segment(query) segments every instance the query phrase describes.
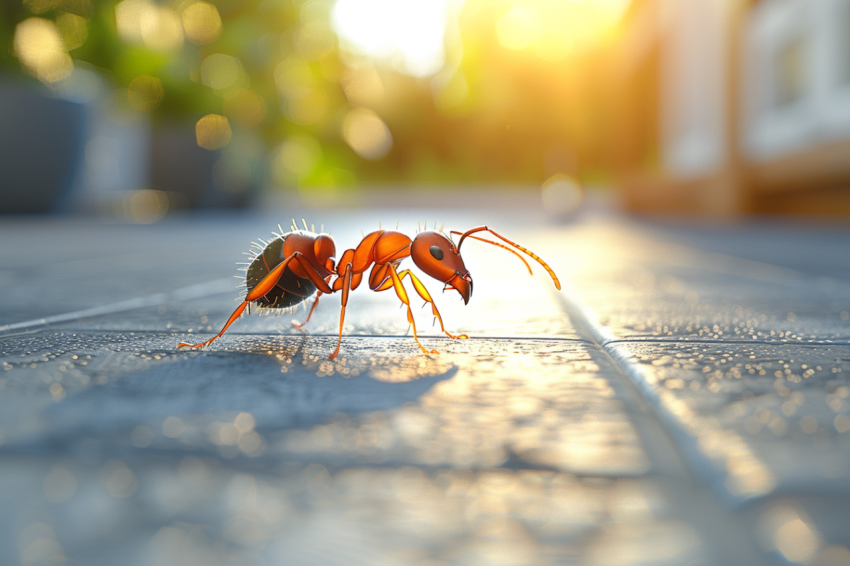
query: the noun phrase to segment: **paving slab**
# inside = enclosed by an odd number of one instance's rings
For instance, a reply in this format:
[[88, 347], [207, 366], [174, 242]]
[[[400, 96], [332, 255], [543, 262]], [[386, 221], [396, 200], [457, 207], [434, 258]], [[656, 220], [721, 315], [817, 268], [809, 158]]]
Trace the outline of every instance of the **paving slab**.
[[[91, 564], [156, 564], [180, 561], [229, 564], [262, 559], [276, 564], [287, 553], [323, 563], [347, 563], [365, 547], [364, 563], [492, 563], [496, 556], [505, 564], [582, 562], [586, 563], [671, 564], [698, 558], [714, 564], [708, 546], [649, 470], [650, 460], [628, 415], [638, 411], [622, 381], [609, 379], [612, 370], [594, 348], [576, 340], [471, 340], [451, 343], [440, 357], [422, 357], [409, 339], [351, 338], [349, 354], [328, 362], [331, 337], [280, 337], [238, 335], [220, 350], [199, 352], [174, 351], [172, 334], [42, 330], [33, 334], [2, 338], [3, 374], [2, 448], [6, 504], [15, 510], [3, 531], [17, 533], [21, 559], [62, 552]], [[317, 542], [342, 537], [342, 548], [324, 550]], [[224, 557], [211, 554], [221, 544], [230, 548]]]
[[[842, 257], [821, 256], [821, 268], [816, 270], [811, 257], [824, 242], [809, 234], [810, 255], [807, 272], [717, 252], [697, 249], [654, 237], [651, 231], [607, 222], [571, 227], [569, 239], [576, 243], [563, 251], [569, 266], [569, 281], [598, 321], [617, 339], [754, 341], [759, 342], [811, 342], [850, 343], [850, 283], [836, 276], [834, 263], [842, 262]], [[741, 235], [739, 248], [746, 249], [746, 235]], [[844, 233], [840, 236], [850, 249], [850, 241]]]
[[[425, 219], [463, 228], [487, 223], [546, 258], [566, 285], [560, 294], [538, 265], [532, 278], [516, 258], [484, 243], [463, 252], [476, 284], [470, 305], [432, 288], [448, 330], [469, 333], [470, 340], [451, 341], [434, 327], [428, 310], [413, 309], [423, 343], [442, 354], [423, 356], [408, 333], [405, 313], [392, 293], [353, 292], [347, 313], [342, 355], [329, 362], [338, 330], [339, 299], [325, 296], [304, 332], [290, 324], [307, 313], [243, 317], [216, 343], [201, 352], [175, 350], [176, 342], [212, 336], [235, 307], [235, 265], [250, 240], [266, 235], [280, 221], [265, 213], [174, 218], [149, 227], [18, 219], [1, 225], [0, 266], [0, 508], [0, 564], [36, 564], [62, 560], [90, 564], [725, 564], [847, 564], [850, 526], [843, 511], [850, 499], [848, 352], [850, 295], [846, 270], [815, 251], [825, 247], [840, 261], [845, 230], [748, 224], [731, 236], [722, 228], [676, 226], [591, 215], [557, 224], [527, 210], [481, 211], [364, 210], [322, 213], [342, 251], [380, 221], [412, 232]], [[788, 249], [784, 260], [771, 241]]]
[[[721, 496], [736, 502], [749, 502], [755, 533], [769, 549], [782, 537], [781, 529], [792, 520], [812, 543], [805, 557], [812, 558], [819, 549], [835, 546], [845, 548], [849, 541], [846, 519], [837, 509], [850, 499], [850, 418], [844, 401], [850, 394], [847, 377], [848, 347], [716, 343], [712, 344], [679, 343], [675, 344], [618, 343], [610, 346], [618, 359], [634, 363], [631, 373], [668, 424], [696, 473]], [[790, 549], [786, 557], [803, 551]]]
[[[654, 483], [648, 480], [597, 480], [544, 471], [423, 469], [412, 467], [352, 467], [332, 470], [320, 465], [290, 466], [265, 473], [234, 469], [217, 461], [189, 455], [178, 459], [148, 457], [142, 462], [111, 460], [99, 468], [75, 464], [4, 463], [5, 482], [22, 494], [41, 489], [45, 477], [48, 497], [55, 501], [19, 514], [21, 526], [16, 546], [25, 562], [32, 563], [66, 553], [92, 564], [419, 564], [660, 564], [705, 563], [708, 559], [698, 532], [674, 515]], [[66, 502], [68, 478], [75, 478], [75, 494]]]
[[[721, 227], [696, 235], [687, 229], [627, 222], [614, 225], [604, 222], [570, 227], [580, 247], [569, 250], [572, 266], [569, 295], [563, 299], [566, 310], [642, 393], [671, 434], [693, 473], [751, 525], [751, 537], [766, 551], [768, 561], [847, 564], [848, 524], [838, 511], [850, 490], [850, 469], [844, 396], [848, 393], [846, 377], [849, 293], [843, 261], [846, 257], [848, 238], [846, 229], [750, 227], [729, 238]], [[777, 265], [764, 262], [782, 255], [778, 250], [790, 251]], [[607, 262], [588, 261], [605, 255]], [[771, 246], [763, 231], [775, 238]]]
[[[743, 488], [744, 477], [760, 468], [766, 475], [749, 488], [755, 492], [813, 490], [850, 493], [850, 417], [848, 377], [850, 348], [844, 346], [822, 347], [792, 345], [688, 344], [638, 344], [616, 344], [619, 354], [635, 360], [663, 405], [675, 412], [683, 427], [694, 432], [698, 442], [706, 444], [705, 451], [726, 455], [721, 467], [729, 489]], [[733, 451], [746, 449], [751, 455], [753, 469], [735, 467]], [[713, 428], [725, 431], [730, 437], [710, 448], [708, 436]]]

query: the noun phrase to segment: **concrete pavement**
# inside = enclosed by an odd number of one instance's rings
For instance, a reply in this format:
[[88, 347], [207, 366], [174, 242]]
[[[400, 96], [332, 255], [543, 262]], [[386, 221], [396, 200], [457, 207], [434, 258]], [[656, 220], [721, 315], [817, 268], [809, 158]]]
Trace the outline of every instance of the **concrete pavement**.
[[463, 246], [476, 286], [470, 305], [430, 285], [448, 329], [472, 336], [456, 343], [437, 335], [427, 309], [416, 313], [427, 346], [441, 350], [439, 357], [419, 354], [395, 295], [359, 289], [350, 300], [341, 357], [330, 363], [338, 321], [338, 297], [324, 297], [306, 332], [295, 331], [286, 316], [245, 316], [207, 351], [176, 351], [176, 342], [216, 333], [235, 305], [235, 264], [250, 241], [290, 222], [281, 212], [175, 218], [150, 226], [103, 224], [77, 219], [4, 219], [0, 228], [0, 504], [0, 564], [41, 564], [51, 561], [92, 564], [416, 564], [848, 564], [850, 478], [850, 231], [841, 226], [761, 222], [721, 226], [641, 222], [593, 211], [569, 222], [552, 222], [530, 207], [511, 210], [379, 210], [308, 212], [307, 220], [331, 230], [340, 252], [381, 223], [412, 232], [426, 219], [456, 230], [486, 223], [547, 259], [566, 285], [559, 293], [539, 266], [531, 279], [514, 256], [483, 244]]

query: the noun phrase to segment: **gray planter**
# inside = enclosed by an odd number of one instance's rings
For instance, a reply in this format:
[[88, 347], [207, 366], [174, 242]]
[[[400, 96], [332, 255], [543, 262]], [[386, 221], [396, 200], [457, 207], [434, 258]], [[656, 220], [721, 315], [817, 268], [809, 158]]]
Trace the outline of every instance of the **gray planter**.
[[0, 213], [43, 213], [55, 211], [71, 187], [83, 153], [86, 116], [84, 105], [78, 103], [52, 98], [31, 87], [0, 80]]
[[212, 151], [200, 148], [197, 144], [194, 128], [158, 126], [152, 129], [150, 156], [150, 183], [152, 188], [167, 192], [174, 208], [236, 208], [248, 206], [258, 191], [257, 173], [252, 158], [243, 156], [236, 150], [237, 140], [225, 149]]

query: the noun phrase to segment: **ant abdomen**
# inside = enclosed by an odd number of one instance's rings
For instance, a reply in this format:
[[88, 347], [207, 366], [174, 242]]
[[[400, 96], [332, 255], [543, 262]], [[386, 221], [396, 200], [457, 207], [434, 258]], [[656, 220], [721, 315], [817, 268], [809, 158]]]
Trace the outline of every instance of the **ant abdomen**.
[[[290, 269], [286, 269], [270, 292], [255, 301], [256, 305], [261, 308], [287, 308], [300, 304], [316, 292], [316, 287], [309, 279], [299, 277]], [[283, 253], [284, 242], [289, 234], [285, 234], [271, 241], [254, 259], [248, 267], [246, 274], [246, 285], [248, 293], [273, 269], [284, 260]]]

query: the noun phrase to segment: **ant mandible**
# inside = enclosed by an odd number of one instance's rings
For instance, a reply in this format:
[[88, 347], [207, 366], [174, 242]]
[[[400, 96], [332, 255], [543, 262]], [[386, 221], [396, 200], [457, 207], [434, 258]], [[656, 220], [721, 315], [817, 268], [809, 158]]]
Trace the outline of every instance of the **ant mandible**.
[[[421, 231], [412, 239], [399, 231], [379, 230], [366, 235], [356, 248], [345, 250], [338, 262], [334, 262], [336, 246], [329, 234], [309, 232], [306, 227], [279, 234], [253, 258], [246, 271], [247, 294], [217, 335], [199, 344], [180, 343], [178, 347], [200, 348], [208, 345], [221, 336], [252, 302], [260, 308], [292, 308], [316, 294], [316, 298], [304, 323], [292, 323], [300, 329], [308, 322], [322, 295], [342, 291], [339, 336], [336, 348], [329, 358], [334, 360], [339, 354], [346, 308], [350, 292], [359, 286], [366, 271], [370, 269], [369, 288], [377, 293], [393, 288], [398, 297], [407, 308], [407, 318], [413, 330], [414, 339], [424, 353], [438, 354], [437, 350], [428, 350], [419, 342], [407, 292], [402, 282], [405, 277], [409, 277], [417, 294], [431, 306], [433, 314], [445, 334], [451, 339], [467, 339], [466, 335], [455, 336], [447, 331], [434, 301], [421, 281], [408, 269], [398, 271], [401, 261], [409, 256], [421, 271], [444, 284], [444, 289], [455, 289], [467, 305], [473, 290], [472, 280], [460, 254], [460, 248], [467, 237], [496, 246], [511, 252], [522, 260], [531, 275], [531, 269], [526, 260], [511, 247], [528, 255], [542, 265], [551, 277], [556, 288], [561, 290], [559, 279], [549, 265], [534, 253], [484, 226], [473, 228], [465, 232], [451, 231], [449, 235], [461, 235], [456, 246], [450, 237], [436, 231]], [[474, 235], [480, 232], [488, 232], [509, 246]]]

